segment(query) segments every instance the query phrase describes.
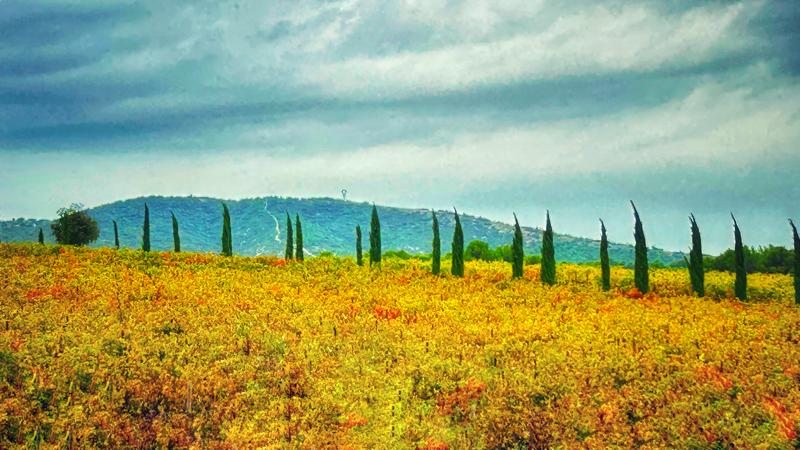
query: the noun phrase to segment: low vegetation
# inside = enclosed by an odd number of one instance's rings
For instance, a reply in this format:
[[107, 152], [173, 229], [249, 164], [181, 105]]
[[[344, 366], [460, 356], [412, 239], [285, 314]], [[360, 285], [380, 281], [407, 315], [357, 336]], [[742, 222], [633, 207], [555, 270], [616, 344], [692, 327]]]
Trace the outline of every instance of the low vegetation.
[[686, 270], [650, 270], [648, 294], [636, 290], [633, 270], [610, 266], [610, 290], [602, 290], [601, 268], [559, 263], [554, 286], [540, 284], [541, 265], [525, 266], [522, 279], [512, 279], [511, 265], [504, 262], [465, 261], [463, 277], [450, 275], [450, 259], [442, 258], [442, 276], [432, 276], [430, 263], [418, 259], [384, 258], [381, 271], [358, 266], [353, 258], [327, 255], [300, 262], [272, 257], [227, 257], [189, 252], [173, 253], [0, 243], [0, 447], [14, 450], [32, 448], [185, 448], [500, 449], [591, 448], [790, 448], [799, 446], [800, 321], [790, 275], [756, 273], [747, 278], [747, 304], [735, 300], [733, 273], [706, 271], [704, 298], [695, 296]]

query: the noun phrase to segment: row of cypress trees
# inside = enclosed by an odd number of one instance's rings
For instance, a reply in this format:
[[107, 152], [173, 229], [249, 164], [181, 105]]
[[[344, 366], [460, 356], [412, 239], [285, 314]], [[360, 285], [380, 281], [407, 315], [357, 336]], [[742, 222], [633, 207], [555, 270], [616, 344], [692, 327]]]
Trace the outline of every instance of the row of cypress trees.
[[[647, 246], [641, 219], [633, 202], [631, 201], [634, 214], [635, 261], [634, 266], [634, 285], [642, 294], [650, 292]], [[692, 237], [692, 246], [687, 263], [692, 289], [700, 297], [705, 296], [702, 245], [699, 227], [693, 214], [689, 215]], [[554, 235], [548, 211], [546, 217], [546, 225], [542, 239], [541, 282], [552, 286], [556, 280], [556, 268], [554, 250]], [[747, 283], [743, 247], [741, 233], [735, 218], [731, 213], [734, 227], [735, 253], [735, 296], [742, 301], [747, 299]], [[463, 259], [464, 243], [463, 231], [457, 211], [454, 207], [455, 215], [455, 227], [452, 242], [452, 264], [451, 273], [455, 276], [463, 277], [464, 271]], [[515, 213], [514, 236], [512, 242], [512, 278], [521, 278], [523, 274], [523, 236]], [[379, 266], [381, 261], [380, 223], [376, 207], [373, 203], [370, 233], [370, 262]], [[607, 231], [601, 218], [601, 231], [600, 249], [601, 281], [603, 290], [610, 290], [610, 260], [608, 254], [608, 244]], [[800, 305], [800, 238], [793, 222], [789, 220], [793, 232], [794, 248], [794, 270], [795, 302]], [[440, 259], [441, 255], [439, 225], [436, 213], [432, 212], [433, 241], [432, 246], [432, 274], [440, 275]], [[358, 266], [362, 266], [361, 227], [356, 225], [356, 249]]]
[[[304, 261], [302, 226], [298, 213], [296, 217], [296, 254], [293, 255], [295, 246], [293, 240], [293, 233], [291, 220], [287, 211], [287, 241], [286, 246], [285, 259], [290, 259], [294, 258], [300, 261]], [[232, 240], [231, 221], [229, 210], [226, 203], [222, 202], [223, 212], [222, 249], [221, 254], [225, 256], [232, 256], [233, 252]], [[146, 252], [151, 251], [150, 238], [150, 230], [149, 209], [146, 203], [144, 205], [144, 218], [142, 240], [142, 250]], [[170, 211], [172, 221], [174, 252], [179, 253], [181, 249], [179, 229], [179, 223], [174, 213]], [[115, 248], [119, 249], [120, 246], [117, 222], [112, 219], [114, 231]], [[43, 235], [40, 228], [39, 242], [43, 244]]]
[[[641, 220], [635, 206], [631, 200], [634, 214], [635, 261], [634, 266], [634, 285], [642, 293], [649, 292], [649, 270], [646, 241]], [[705, 296], [702, 245], [699, 227], [694, 215], [689, 214], [692, 237], [692, 246], [687, 263], [692, 289], [700, 297]], [[554, 236], [548, 209], [546, 217], [546, 225], [542, 240], [541, 282], [552, 286], [557, 278], [554, 252]], [[747, 299], [747, 282], [742, 237], [735, 217], [731, 214], [734, 227], [735, 283], [734, 288], [735, 296], [743, 301]], [[455, 276], [464, 277], [464, 236], [458, 213], [454, 207], [456, 224], [452, 241], [452, 258], [451, 273]], [[285, 259], [304, 260], [302, 226], [298, 213], [295, 221], [296, 249], [293, 241], [293, 230], [290, 216], [287, 210], [287, 234]], [[370, 244], [370, 263], [380, 266], [382, 254], [380, 224], [377, 207], [373, 204], [369, 236]], [[515, 223], [512, 244], [512, 278], [522, 278], [524, 259], [522, 233], [515, 213]], [[610, 290], [610, 270], [606, 229], [601, 218], [600, 258], [602, 286], [604, 290]], [[789, 219], [794, 241], [794, 270], [795, 302], [800, 305], [800, 239], [793, 221]], [[432, 211], [433, 240], [432, 245], [432, 273], [439, 276], [440, 268], [441, 248], [438, 219]], [[227, 206], [223, 201], [222, 255], [233, 256], [230, 213]], [[142, 251], [150, 251], [149, 207], [145, 204], [142, 244]], [[173, 231], [174, 251], [180, 252], [179, 225], [174, 213], [170, 210]], [[363, 265], [361, 227], [356, 225], [356, 245], [357, 265]], [[112, 221], [114, 226], [115, 248], [120, 248], [117, 221]], [[44, 244], [44, 235], [40, 227], [38, 239], [40, 244]]]

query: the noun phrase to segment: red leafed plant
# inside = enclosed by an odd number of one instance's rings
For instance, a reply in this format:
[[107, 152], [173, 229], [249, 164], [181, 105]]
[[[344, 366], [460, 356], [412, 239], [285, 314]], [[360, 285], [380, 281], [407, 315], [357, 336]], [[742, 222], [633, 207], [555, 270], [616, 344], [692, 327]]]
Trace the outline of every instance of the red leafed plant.
[[438, 409], [441, 414], [448, 415], [453, 415], [455, 406], [458, 406], [462, 412], [469, 410], [469, 401], [480, 398], [482, 394], [486, 389], [487, 385], [471, 377], [466, 377], [466, 386], [458, 387], [454, 391], [446, 395], [442, 395], [438, 397], [437, 402]]

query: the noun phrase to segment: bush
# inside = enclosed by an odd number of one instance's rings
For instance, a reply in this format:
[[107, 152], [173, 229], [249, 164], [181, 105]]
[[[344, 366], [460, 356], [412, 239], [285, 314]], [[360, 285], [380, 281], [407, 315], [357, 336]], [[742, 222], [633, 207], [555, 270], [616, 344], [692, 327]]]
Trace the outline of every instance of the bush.
[[530, 265], [541, 264], [541, 255], [537, 255], [533, 254], [535, 255], [529, 255], [525, 257], [525, 263], [526, 265]]
[[397, 258], [405, 260], [411, 259], [412, 255], [403, 250], [396, 251], [392, 250], [387, 251], [383, 253], [383, 258]]

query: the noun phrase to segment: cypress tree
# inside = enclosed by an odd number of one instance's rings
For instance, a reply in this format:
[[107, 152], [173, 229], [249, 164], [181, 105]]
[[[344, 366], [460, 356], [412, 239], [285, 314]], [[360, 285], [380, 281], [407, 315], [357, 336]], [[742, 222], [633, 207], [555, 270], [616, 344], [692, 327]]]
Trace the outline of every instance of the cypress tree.
[[116, 221], [113, 221], [112, 219], [114, 230], [115, 244], [115, 248], [118, 249], [119, 249], [120, 243], [119, 245], [118, 229]]
[[181, 250], [180, 243], [179, 231], [179, 227], [178, 222], [173, 212], [170, 211], [172, 219], [173, 236], [174, 246], [174, 252], [178, 254]]
[[608, 243], [606, 229], [601, 218], [601, 230], [600, 253], [601, 273], [602, 287], [604, 291], [610, 290], [610, 267], [608, 251]]
[[635, 249], [634, 278], [635, 287], [643, 294], [649, 293], [649, 266], [648, 262], [646, 242], [642, 224], [640, 218], [633, 202], [631, 202], [634, 212], [635, 223], [634, 227]]
[[39, 233], [38, 236], [38, 240], [39, 244], [44, 245], [44, 236], [42, 228], [40, 227]]
[[452, 264], [451, 271], [452, 275], [459, 277], [463, 277], [464, 273], [463, 255], [464, 249], [464, 239], [463, 232], [459, 217], [456, 209], [454, 207], [455, 215], [455, 228], [451, 246], [452, 250]]
[[737, 223], [732, 213], [731, 215], [733, 220], [734, 228], [735, 247], [734, 250], [735, 282], [735, 296], [742, 301], [747, 301], [747, 283], [746, 276], [745, 261], [741, 234]]
[[299, 214], [296, 214], [296, 225], [295, 229], [296, 233], [296, 259], [300, 261], [300, 262], [304, 261], [304, 256], [303, 239], [302, 228], [301, 223], [299, 218]]
[[553, 231], [551, 226], [548, 209], [547, 213], [546, 226], [543, 236], [542, 246], [541, 281], [545, 284], [552, 285], [555, 283], [556, 275], [556, 267], [554, 253]]
[[360, 225], [356, 225], [356, 251], [357, 263], [358, 267], [363, 265], [362, 250], [362, 234], [361, 230]]
[[793, 233], [794, 253], [794, 272], [793, 276], [794, 280], [795, 298], [795, 303], [800, 306], [800, 238], [798, 234], [797, 230], [790, 218], [789, 221]]
[[226, 204], [223, 202], [223, 221], [222, 244], [222, 255], [227, 256], [232, 256], [232, 247], [231, 224], [229, 210]]
[[369, 235], [370, 245], [370, 266], [377, 264], [380, 268], [381, 260], [381, 242], [380, 223], [376, 207], [373, 203], [372, 215]]
[[287, 230], [286, 244], [285, 251], [285, 260], [293, 259], [293, 254], [294, 250], [293, 243], [293, 230], [291, 220], [287, 210], [286, 214], [287, 218], [286, 226]]
[[515, 225], [514, 234], [512, 242], [512, 278], [521, 278], [523, 275], [524, 255], [523, 246], [523, 236], [516, 216], [514, 212]]
[[432, 248], [432, 274], [438, 276], [440, 272], [441, 245], [440, 238], [439, 223], [434, 211], [432, 211], [432, 227], [433, 231]]
[[149, 210], [145, 202], [145, 212], [143, 228], [143, 233], [142, 250], [145, 252], [149, 252], [151, 248], [150, 247], [150, 229], [149, 214]]
[[693, 291], [700, 297], [704, 297], [704, 271], [702, 255], [702, 248], [700, 230], [692, 213], [689, 217], [691, 226], [692, 236], [692, 246], [687, 264]]

